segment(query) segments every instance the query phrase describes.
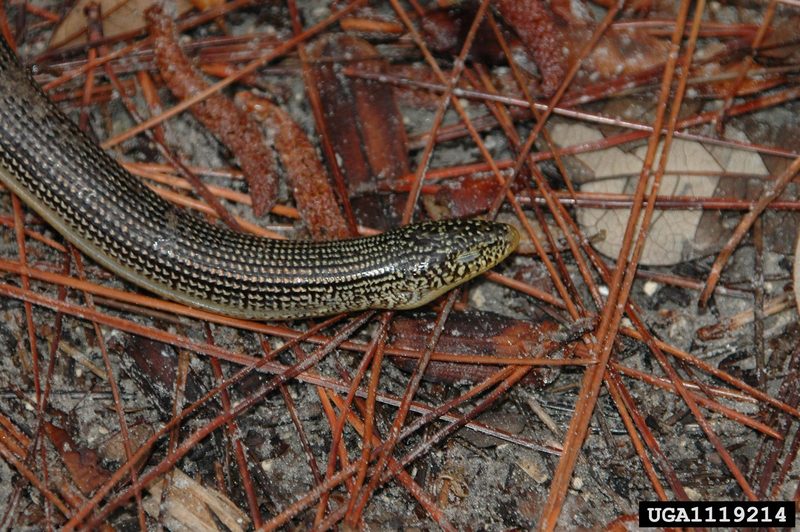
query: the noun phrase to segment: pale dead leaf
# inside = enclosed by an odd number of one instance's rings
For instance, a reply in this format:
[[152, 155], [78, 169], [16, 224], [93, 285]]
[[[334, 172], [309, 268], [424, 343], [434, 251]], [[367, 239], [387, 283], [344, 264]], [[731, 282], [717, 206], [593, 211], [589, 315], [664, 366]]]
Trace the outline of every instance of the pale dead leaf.
[[[156, 0], [79, 0], [65, 17], [54, 32], [50, 42], [50, 48], [55, 48], [68, 44], [74, 45], [86, 42], [87, 21], [84, 10], [87, 5], [93, 2], [100, 2], [103, 21], [103, 31], [105, 37], [113, 37], [124, 33], [139, 31], [145, 27], [144, 13], [147, 8], [154, 4]], [[192, 3], [188, 0], [175, 0], [175, 8], [178, 16], [183, 14], [192, 9]]]
[[[667, 166], [668, 175], [664, 176], [659, 192], [660, 196], [670, 195], [696, 197], [710, 197], [716, 194], [720, 185], [720, 177], [679, 174], [681, 172], [702, 172], [713, 174], [728, 172], [761, 176], [769, 174], [758, 154], [717, 146], [706, 146], [697, 142], [674, 138]], [[670, 265], [704, 256], [718, 251], [729, 228], [722, 227], [720, 217], [697, 210], [656, 210], [640, 262], [644, 265]], [[630, 194], [634, 192], [647, 147], [641, 146], [630, 152], [625, 152], [617, 147], [576, 155], [575, 159], [593, 172], [595, 180], [581, 185], [581, 192]], [[588, 236], [600, 234], [605, 237], [593, 240], [594, 247], [603, 254], [615, 258], [619, 253], [630, 209], [599, 209], [585, 208], [578, 211], [578, 222]], [[552, 131], [553, 139], [562, 146], [594, 142], [604, 138], [600, 131], [581, 124], [557, 124]], [[729, 127], [729, 137], [746, 140], [742, 134]]]
[[227, 529], [236, 532], [248, 529], [250, 518], [228, 498], [216, 490], [202, 485], [178, 469], [173, 469], [169, 474], [169, 488], [163, 505], [159, 508], [163, 486], [167, 479], [163, 478], [149, 487], [150, 495], [143, 503], [145, 511], [154, 518], [158, 517], [163, 524], [171, 531], [197, 531], [214, 532], [220, 529], [214, 525], [215, 521], [224, 524]]
[[550, 479], [550, 474], [547, 466], [543, 463], [543, 459], [538, 454], [529, 454], [531, 455], [521, 457], [517, 462], [517, 466], [538, 484], [542, 485]]

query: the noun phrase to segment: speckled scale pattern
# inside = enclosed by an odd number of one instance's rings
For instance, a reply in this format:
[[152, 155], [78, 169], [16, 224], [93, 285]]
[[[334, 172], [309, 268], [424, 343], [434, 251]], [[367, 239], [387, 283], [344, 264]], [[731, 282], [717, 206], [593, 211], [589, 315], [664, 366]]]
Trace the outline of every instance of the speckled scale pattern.
[[55, 107], [22, 68], [4, 40], [0, 36], [0, 180], [74, 244], [102, 264], [140, 286], [183, 303], [234, 316], [263, 319], [290, 319], [372, 308], [409, 308], [424, 304], [440, 294], [494, 266], [511, 252], [519, 239], [516, 231], [508, 225], [478, 220], [452, 220], [411, 225], [373, 237], [326, 242], [272, 240], [239, 233], [208, 222], [163, 200], [106, 154]]

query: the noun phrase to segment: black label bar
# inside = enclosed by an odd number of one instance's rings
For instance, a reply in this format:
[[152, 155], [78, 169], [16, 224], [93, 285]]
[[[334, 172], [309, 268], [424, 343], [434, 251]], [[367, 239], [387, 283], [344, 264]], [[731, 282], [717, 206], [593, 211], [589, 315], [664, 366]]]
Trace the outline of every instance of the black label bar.
[[643, 501], [639, 503], [639, 527], [682, 527], [686, 526], [711, 527], [795, 527], [795, 505], [793, 501], [738, 502], [732, 501], [677, 501], [673, 502]]

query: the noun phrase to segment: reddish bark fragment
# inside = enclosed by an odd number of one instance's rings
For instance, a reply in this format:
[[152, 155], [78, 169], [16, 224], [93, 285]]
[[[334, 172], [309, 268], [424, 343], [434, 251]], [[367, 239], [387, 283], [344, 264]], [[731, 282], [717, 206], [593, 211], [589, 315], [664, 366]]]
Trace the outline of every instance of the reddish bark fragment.
[[567, 46], [567, 36], [562, 26], [548, 5], [541, 0], [498, 0], [495, 5], [497, 10], [507, 24], [513, 28], [523, 43], [533, 56], [542, 77], [542, 90], [547, 95], [553, 94], [564, 78], [567, 67], [568, 54], [565, 50]]
[[[277, 179], [274, 157], [256, 123], [243, 113], [227, 98], [219, 94], [215, 94], [192, 106], [191, 110], [196, 118], [228, 147], [237, 159], [247, 181], [252, 199], [254, 213], [259, 216], [267, 212], [276, 203]], [[151, 7], [146, 13], [149, 31], [154, 38], [155, 57], [161, 76], [176, 98], [185, 99], [207, 88], [207, 84], [177, 44], [174, 22], [164, 15], [159, 7]]]
[[[559, 326], [553, 321], [532, 322], [518, 320], [487, 312], [463, 312], [450, 315], [436, 349], [436, 353], [446, 353], [527, 358], [548, 357], [559, 345], [555, 333]], [[435, 321], [429, 316], [414, 318], [399, 316], [393, 320], [390, 332], [390, 345], [395, 348], [424, 351], [430, 333], [429, 329]], [[460, 381], [479, 382], [497, 371], [501, 366], [482, 364], [464, 364], [452, 362], [430, 361], [424, 379], [450, 384]], [[550, 383], [560, 374], [557, 367], [538, 366], [533, 368], [523, 382], [540, 387]], [[411, 371], [416, 367], [417, 359], [394, 356], [390, 359], [402, 369]]]
[[[477, 5], [458, 6], [435, 9], [425, 13], [425, 17], [420, 21], [420, 29], [427, 46], [435, 52], [442, 54], [458, 55], [475, 17], [477, 13]], [[470, 49], [467, 58], [471, 60], [489, 64], [505, 63], [504, 53], [485, 17], [479, 25], [474, 43]]]
[[338, 239], [352, 236], [338, 204], [323, 164], [318, 158], [313, 145], [303, 131], [286, 112], [268, 100], [256, 97], [249, 93], [237, 93], [236, 101], [257, 118], [275, 130], [274, 141], [277, 152], [286, 172], [296, 205], [312, 236], [316, 240]]
[[68, 432], [50, 423], [44, 423], [45, 431], [62, 459], [75, 484], [84, 495], [89, 495], [106, 482], [110, 477], [110, 473], [100, 465], [100, 458], [97, 452], [91, 449], [77, 446]]
[[310, 71], [310, 82], [319, 94], [324, 113], [322, 125], [318, 124], [319, 130], [325, 132], [336, 132], [327, 136], [333, 148], [336, 160], [331, 160], [330, 155], [326, 153], [330, 167], [339, 166], [346, 179], [349, 192], [355, 192], [370, 182], [371, 172], [361, 145], [361, 140], [353, 104], [352, 92], [342, 87], [342, 81], [338, 75], [336, 65], [331, 62], [322, 60], [327, 47], [327, 40], [319, 43], [309, 49], [310, 59], [320, 59], [320, 63], [315, 65]]
[[[500, 189], [500, 185], [494, 179], [486, 178], [466, 177], [448, 182], [439, 188], [434, 197], [432, 202], [426, 201], [425, 206], [431, 216], [435, 218], [441, 217], [448, 218], [463, 218], [485, 213], [491, 206]], [[436, 214], [430, 211], [436, 209]]]
[[324, 112], [325, 130], [331, 133], [330, 140], [339, 160], [329, 162], [341, 166], [348, 180], [348, 187], [351, 192], [375, 190], [376, 178], [391, 179], [408, 173], [407, 142], [405, 128], [390, 87], [370, 80], [353, 79], [340, 75], [341, 65], [331, 59], [348, 59], [347, 65], [360, 70], [384, 72], [386, 62], [376, 58], [380, 55], [370, 44], [360, 39], [345, 35], [332, 35], [321, 38], [309, 50], [309, 59], [318, 60], [311, 72], [312, 81], [320, 95]]
[[[364, 79], [351, 79], [352, 89], [355, 99], [355, 109], [358, 117], [362, 140], [372, 174], [373, 179], [393, 179], [409, 173], [407, 137], [404, 123], [394, 98], [394, 90], [384, 84]], [[384, 72], [386, 64], [377, 60], [362, 61], [356, 66], [377, 73]], [[365, 41], [357, 41], [353, 43], [348, 43], [347, 54], [352, 50], [361, 49], [361, 53], [366, 56], [368, 50], [375, 50]]]

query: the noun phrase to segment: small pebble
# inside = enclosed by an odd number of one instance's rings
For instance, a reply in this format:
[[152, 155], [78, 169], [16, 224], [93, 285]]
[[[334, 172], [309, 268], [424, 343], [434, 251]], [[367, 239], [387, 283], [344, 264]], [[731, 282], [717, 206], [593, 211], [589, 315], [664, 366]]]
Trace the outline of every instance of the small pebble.
[[653, 296], [657, 292], [660, 287], [660, 284], [653, 281], [646, 281], [643, 286], [643, 292], [648, 296]]

